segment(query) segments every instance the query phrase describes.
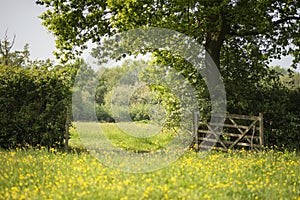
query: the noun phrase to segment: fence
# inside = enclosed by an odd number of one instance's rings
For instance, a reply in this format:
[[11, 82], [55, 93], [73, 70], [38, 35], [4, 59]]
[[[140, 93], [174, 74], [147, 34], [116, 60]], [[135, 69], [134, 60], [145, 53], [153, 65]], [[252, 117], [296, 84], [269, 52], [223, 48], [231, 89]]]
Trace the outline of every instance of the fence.
[[220, 123], [221, 122], [215, 123], [199, 122], [199, 117], [196, 112], [194, 115], [195, 140], [193, 144], [197, 150], [202, 149], [215, 149], [225, 151], [232, 149], [243, 148], [259, 150], [263, 148], [263, 114], [261, 113], [257, 116], [251, 116], [231, 114], [227, 114], [225, 117], [220, 115], [214, 115], [215, 118], [225, 119], [224, 124]]

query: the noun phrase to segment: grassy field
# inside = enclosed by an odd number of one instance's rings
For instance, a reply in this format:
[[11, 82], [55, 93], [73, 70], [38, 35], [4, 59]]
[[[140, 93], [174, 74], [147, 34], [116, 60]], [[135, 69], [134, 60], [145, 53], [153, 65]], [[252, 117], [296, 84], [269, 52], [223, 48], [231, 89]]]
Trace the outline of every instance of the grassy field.
[[[168, 144], [175, 136], [174, 132], [159, 129], [155, 127], [150, 124], [144, 123], [135, 123], [137, 122], [129, 123], [120, 123], [119, 127], [116, 123], [102, 123], [98, 126], [93, 126], [96, 124], [87, 122], [86, 123], [80, 122], [82, 123], [76, 123], [71, 130], [71, 134], [70, 145], [74, 147], [79, 147], [84, 148], [75, 127], [80, 127], [81, 130], [84, 130], [84, 135], [80, 136], [91, 138], [93, 142], [97, 137], [100, 129], [109, 140], [114, 145], [125, 150], [135, 152], [146, 152], [156, 150], [161, 148]], [[150, 137], [146, 137], [145, 131], [148, 131]], [[100, 144], [99, 149], [103, 148]], [[157, 134], [155, 130], [159, 130]]]
[[[25, 150], [20, 149], [14, 150], [0, 150], [0, 199], [300, 199], [300, 156], [294, 152], [281, 152], [269, 149], [259, 153], [242, 151], [224, 153], [220, 152], [211, 152], [205, 156], [191, 151], [187, 152], [180, 158], [169, 166], [158, 171], [147, 173], [127, 173], [104, 166], [90, 154], [85, 152], [77, 153], [69, 153], [59, 152], [54, 149], [48, 150], [44, 148], [36, 150], [30, 148]], [[81, 145], [75, 135], [71, 141], [71, 145]], [[104, 125], [116, 134], [112, 124]], [[131, 149], [138, 149], [129, 137]], [[149, 144], [149, 140], [144, 140], [144, 144]], [[150, 150], [153, 147], [145, 147]], [[111, 138], [118, 138], [116, 135]]]

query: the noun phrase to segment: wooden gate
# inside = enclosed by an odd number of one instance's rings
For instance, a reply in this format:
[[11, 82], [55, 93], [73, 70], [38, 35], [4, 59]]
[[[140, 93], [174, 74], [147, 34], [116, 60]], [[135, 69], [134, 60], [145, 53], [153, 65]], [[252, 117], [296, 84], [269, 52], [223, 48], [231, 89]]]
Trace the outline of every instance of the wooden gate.
[[[199, 117], [197, 113], [195, 113], [194, 118], [195, 136], [195, 140], [194, 145], [197, 150], [202, 149], [215, 149], [225, 151], [232, 149], [237, 149], [242, 148], [260, 150], [263, 146], [263, 114], [261, 113], [257, 116], [251, 116], [231, 114], [227, 114], [225, 117], [225, 121], [222, 127], [222, 123], [215, 123], [199, 122]], [[217, 118], [224, 118], [224, 116], [218, 115], [213, 116]]]

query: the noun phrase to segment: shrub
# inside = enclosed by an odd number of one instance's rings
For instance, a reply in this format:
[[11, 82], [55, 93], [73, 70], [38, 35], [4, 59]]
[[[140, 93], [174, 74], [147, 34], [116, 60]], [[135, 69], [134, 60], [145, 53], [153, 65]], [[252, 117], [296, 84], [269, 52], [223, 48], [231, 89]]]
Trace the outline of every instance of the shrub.
[[49, 69], [48, 67], [32, 68], [25, 68], [6, 66], [0, 66], [0, 108], [1, 112], [0, 119], [0, 146], [3, 148], [13, 148], [19, 146], [24, 146], [28, 144], [33, 146], [40, 145], [51, 147], [63, 143], [65, 130], [65, 122], [67, 110], [68, 100], [70, 96], [70, 89], [68, 83], [69, 80], [65, 70], [56, 68]]

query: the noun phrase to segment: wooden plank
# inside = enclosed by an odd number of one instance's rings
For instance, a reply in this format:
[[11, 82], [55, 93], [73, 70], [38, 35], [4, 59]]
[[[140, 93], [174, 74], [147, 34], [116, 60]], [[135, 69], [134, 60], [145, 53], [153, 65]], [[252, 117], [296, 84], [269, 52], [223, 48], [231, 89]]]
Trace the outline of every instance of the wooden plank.
[[[202, 137], [198, 138], [203, 141], [214, 142], [218, 143], [220, 142], [215, 139], [211, 139]], [[243, 142], [239, 142], [235, 145], [238, 146], [249, 146], [250, 148], [251, 144], [249, 143]], [[232, 144], [235, 142], [233, 141], [228, 141], [224, 140], [224, 142], [223, 140], [224, 144]], [[253, 144], [253, 146], [259, 147], [261, 146], [257, 144]]]
[[[238, 137], [242, 134], [232, 133], [226, 132], [222, 132], [221, 136], [222, 135], [236, 137]], [[207, 130], [199, 130], [199, 133], [203, 133], [208, 134], [212, 133], [211, 131]], [[247, 138], [251, 139], [252, 137], [252, 135], [245, 135], [244, 138]], [[254, 139], [260, 139], [260, 136], [253, 136]]]
[[[200, 148], [209, 149], [218, 150], [225, 151], [229, 151], [224, 149], [225, 148], [212, 146], [201, 145], [200, 143]], [[260, 145], [255, 145], [254, 148], [258, 150], [260, 147]], [[247, 146], [249, 145], [245, 146], [243, 147], [249, 147]], [[240, 145], [238, 146], [242, 146], [244, 145]]]
[[231, 119], [229, 119], [235, 128], [239, 130], [238, 131], [242, 134], [243, 134], [243, 132], [238, 126], [234, 120], [230, 118]]
[[[223, 131], [222, 135], [227, 136], [235, 137], [239, 137], [241, 134], [230, 133], [224, 132]], [[251, 139], [252, 137], [252, 135], [247, 135], [247, 133], [244, 137], [244, 138]], [[255, 139], [259, 139], [261, 138], [257, 135], [254, 135], [253, 138]]]
[[227, 118], [238, 119], [253, 120], [259, 120], [259, 117], [257, 116], [253, 116], [241, 115], [233, 114], [229, 114], [228, 113]]
[[[245, 146], [256, 147], [260, 147], [260, 145], [256, 144], [251, 144], [251, 143], [248, 139], [248, 143], [244, 142], [239, 142], [235, 145], [238, 146]], [[200, 142], [201, 141], [205, 141], [219, 143], [219, 141], [215, 139], [207, 138], [203, 137], [199, 137]], [[229, 145], [234, 143], [234, 141], [224, 140], [221, 141], [227, 146], [228, 143]], [[249, 137], [251, 137], [250, 135]]]
[[[246, 135], [240, 140], [245, 139], [251, 144], [253, 144], [253, 140], [256, 139], [258, 139], [259, 141], [260, 137], [259, 136], [249, 135], [246, 134]], [[221, 134], [226, 136], [228, 136], [226, 135], [233, 137], [238, 137], [242, 134], [227, 133], [225, 132]], [[226, 141], [228, 140], [223, 140]]]
[[204, 137], [199, 137], [199, 140], [202, 141], [217, 142], [215, 143], [220, 142], [216, 139], [208, 138]]
[[[232, 128], [236, 128], [234, 125], [225, 123], [223, 124], [213, 123], [209, 123], [212, 127], [213, 126], [221, 127]], [[249, 126], [241, 125], [237, 125], [237, 127], [243, 129], [247, 129], [248, 127]], [[200, 125], [207, 125], [208, 123], [202, 122], [200, 122]], [[258, 126], [257, 128], [258, 132], [260, 130]]]
[[[238, 146], [247, 146], [251, 147], [251, 144], [249, 143], [243, 142], [239, 142], [235, 145]], [[223, 141], [227, 144], [232, 144], [235, 142], [233, 141]], [[260, 147], [260, 145], [258, 144], [253, 144], [253, 147]]]
[[213, 116], [211, 117], [227, 118], [238, 119], [253, 120], [259, 120], [259, 116], [253, 116], [243, 115], [231, 114], [227, 114], [225, 115], [216, 113], [211, 115]]
[[258, 136], [253, 136], [247, 135], [245, 136], [244, 137], [244, 138], [249, 139], [258, 139], [259, 141], [260, 137]]
[[[224, 124], [223, 128], [224, 127], [229, 128], [235, 128], [235, 126], [231, 124]], [[249, 127], [245, 125], [237, 125], [238, 128], [242, 129], [246, 129]], [[256, 130], [259, 131], [259, 129], [257, 126]]]
[[199, 130], [199, 133], [211, 134], [213, 133], [209, 130]]
[[[227, 136], [235, 137], [239, 137], [241, 134], [230, 133], [224, 132], [223, 131], [222, 135]], [[253, 139], [260, 139], [260, 136], [256, 135], [252, 136], [253, 135], [247, 135], [247, 134], [242, 138], [251, 139], [253, 136]]]
[[227, 136], [235, 137], [239, 137], [241, 134], [234, 133], [224, 132], [223, 131], [222, 135]]

